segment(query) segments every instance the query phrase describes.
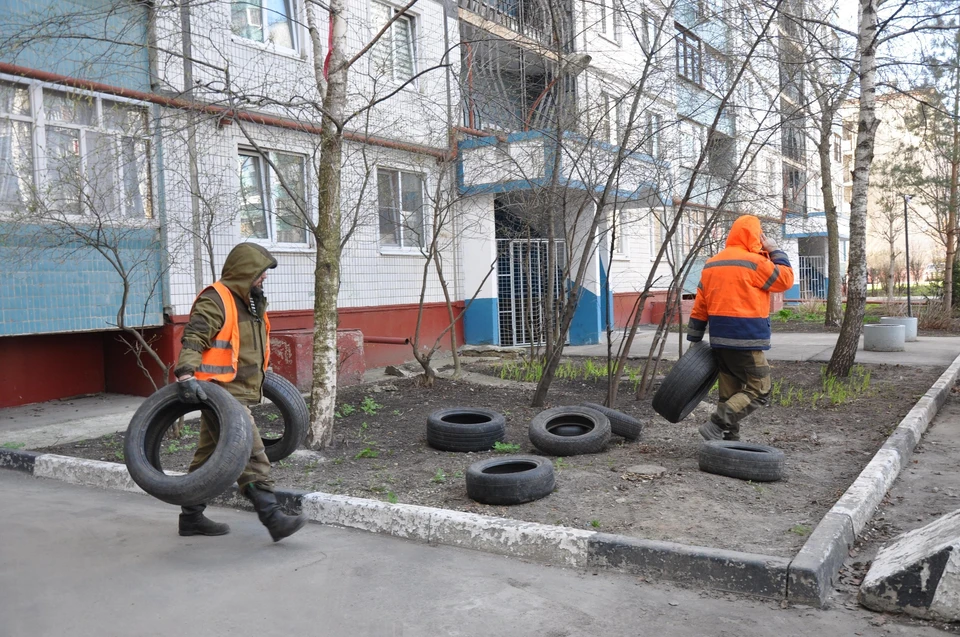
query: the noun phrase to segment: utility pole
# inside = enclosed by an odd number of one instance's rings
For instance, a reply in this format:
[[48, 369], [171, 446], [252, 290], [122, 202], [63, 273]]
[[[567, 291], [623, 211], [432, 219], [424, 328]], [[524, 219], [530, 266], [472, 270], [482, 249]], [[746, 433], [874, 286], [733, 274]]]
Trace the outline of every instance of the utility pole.
[[903, 196], [904, 201], [905, 239], [906, 278], [907, 296], [907, 313], [908, 317], [912, 317], [911, 308], [910, 268], [909, 245], [909, 235], [908, 228], [909, 224], [908, 213], [908, 203], [912, 196], [905, 194]]

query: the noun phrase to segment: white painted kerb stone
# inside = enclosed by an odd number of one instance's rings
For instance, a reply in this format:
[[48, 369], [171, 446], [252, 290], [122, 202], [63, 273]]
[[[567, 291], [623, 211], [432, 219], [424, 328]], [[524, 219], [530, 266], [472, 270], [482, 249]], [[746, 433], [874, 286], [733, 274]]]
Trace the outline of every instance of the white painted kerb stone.
[[588, 557], [588, 542], [595, 532], [413, 505], [384, 503], [380, 501], [315, 492], [302, 496], [302, 510], [309, 519], [324, 524], [331, 524], [427, 542], [468, 548], [567, 566], [586, 566]]
[[33, 472], [35, 476], [55, 479], [71, 483], [139, 493], [144, 493], [135, 483], [130, 476], [125, 465], [115, 463], [83, 459], [51, 454], [47, 454], [37, 457]]
[[859, 595], [860, 602], [869, 608], [880, 611], [904, 612], [913, 616], [951, 621], [960, 621], [960, 511], [955, 511], [936, 520], [926, 526], [904, 534], [880, 550], [862, 583]]

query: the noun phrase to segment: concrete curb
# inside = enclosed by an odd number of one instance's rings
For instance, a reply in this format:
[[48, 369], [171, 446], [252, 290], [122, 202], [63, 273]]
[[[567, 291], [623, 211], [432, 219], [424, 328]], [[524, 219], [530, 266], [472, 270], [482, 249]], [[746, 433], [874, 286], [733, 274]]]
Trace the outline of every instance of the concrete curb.
[[876, 510], [902, 469], [908, 465], [914, 449], [947, 397], [960, 374], [960, 357], [957, 357], [903, 419], [871, 460], [838, 501], [824, 517], [790, 564], [788, 572], [787, 599], [792, 602], [819, 605], [825, 602], [833, 581], [854, 541]]
[[[420, 506], [312, 492], [277, 489], [277, 498], [289, 511], [303, 511], [311, 521], [383, 534], [428, 543], [461, 547], [567, 567], [596, 567], [738, 593], [822, 606], [851, 546], [904, 466], [960, 374], [959, 356], [902, 420], [902, 421], [842, 497], [823, 518], [794, 559], [671, 543]], [[144, 494], [121, 464], [0, 448], [0, 467], [77, 484]], [[214, 501], [218, 504], [250, 510], [250, 503], [233, 487]]]

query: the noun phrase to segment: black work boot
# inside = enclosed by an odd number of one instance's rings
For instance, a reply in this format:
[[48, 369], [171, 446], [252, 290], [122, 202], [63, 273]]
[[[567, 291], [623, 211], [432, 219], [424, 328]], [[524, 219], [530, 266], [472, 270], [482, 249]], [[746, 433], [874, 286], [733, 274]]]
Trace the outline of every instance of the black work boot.
[[711, 421], [709, 421], [699, 426], [698, 431], [705, 441], [710, 441], [723, 440], [725, 437], [725, 430]]
[[192, 506], [184, 506], [179, 517], [179, 535], [184, 536], [202, 535], [207, 536], [217, 536], [229, 533], [229, 526], [224, 523], [217, 523], [207, 518], [202, 514], [206, 506], [204, 503]]
[[278, 541], [293, 534], [306, 524], [306, 516], [302, 514], [296, 516], [283, 513], [274, 493], [258, 488], [251, 483], [245, 490], [245, 495], [251, 500], [261, 522], [268, 530], [274, 542]]

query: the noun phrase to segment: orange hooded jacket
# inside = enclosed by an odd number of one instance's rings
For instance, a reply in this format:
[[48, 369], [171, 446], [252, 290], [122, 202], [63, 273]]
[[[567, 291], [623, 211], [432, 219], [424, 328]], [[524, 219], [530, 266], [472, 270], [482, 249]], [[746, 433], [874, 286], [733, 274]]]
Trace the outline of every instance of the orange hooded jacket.
[[707, 261], [701, 274], [701, 279], [688, 326], [687, 339], [694, 342], [700, 342], [709, 324], [710, 347], [747, 350], [766, 350], [770, 348], [769, 296], [771, 292], [782, 292], [791, 288], [794, 281], [794, 274], [787, 256], [782, 250], [775, 250], [767, 256], [762, 250], [760, 220], [753, 215], [743, 215], [734, 222], [726, 241], [725, 249]]

